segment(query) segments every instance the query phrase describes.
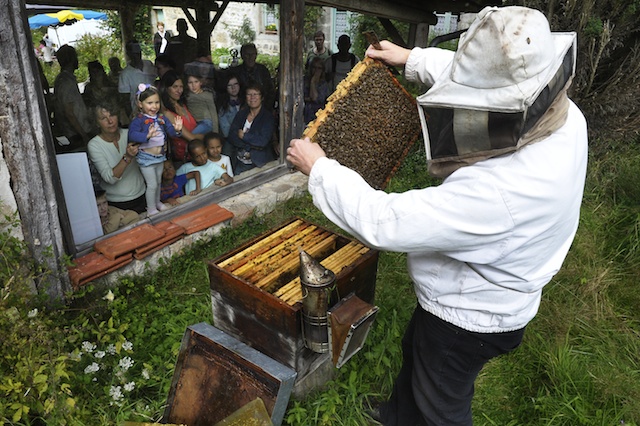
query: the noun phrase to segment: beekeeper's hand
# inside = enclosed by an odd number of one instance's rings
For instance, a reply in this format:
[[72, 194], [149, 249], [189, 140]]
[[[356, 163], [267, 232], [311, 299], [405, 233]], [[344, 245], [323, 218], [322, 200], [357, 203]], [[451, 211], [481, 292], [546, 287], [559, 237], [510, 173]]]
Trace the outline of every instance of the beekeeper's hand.
[[295, 139], [291, 140], [290, 145], [287, 150], [287, 154], [286, 159], [297, 169], [306, 175], [309, 175], [313, 166], [318, 159], [322, 157], [326, 157], [326, 154], [319, 144], [311, 142], [308, 137], [304, 139]]

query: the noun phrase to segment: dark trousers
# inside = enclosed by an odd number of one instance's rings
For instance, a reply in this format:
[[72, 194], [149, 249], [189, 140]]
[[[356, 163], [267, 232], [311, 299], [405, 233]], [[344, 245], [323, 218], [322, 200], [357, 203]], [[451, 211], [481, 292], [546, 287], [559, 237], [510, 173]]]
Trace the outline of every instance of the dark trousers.
[[395, 426], [472, 425], [471, 403], [474, 391], [474, 381], [485, 363], [496, 356], [512, 351], [521, 343], [525, 328], [513, 332], [489, 334], [470, 332], [448, 323], [425, 311], [418, 305], [411, 319], [402, 342], [403, 354], [403, 364], [396, 380], [390, 400], [381, 406], [380, 412], [384, 426]]

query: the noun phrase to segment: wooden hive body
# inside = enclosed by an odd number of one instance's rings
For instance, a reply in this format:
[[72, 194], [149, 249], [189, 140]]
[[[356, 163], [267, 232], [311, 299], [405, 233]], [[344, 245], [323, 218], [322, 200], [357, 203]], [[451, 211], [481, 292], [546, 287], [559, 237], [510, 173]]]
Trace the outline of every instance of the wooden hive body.
[[409, 149], [421, 134], [420, 121], [415, 99], [405, 90], [382, 62], [367, 57], [353, 68], [328, 99], [325, 108], [317, 113], [316, 119], [309, 123], [303, 135], [320, 144], [329, 157], [356, 171], [374, 188], [383, 189], [406, 155]]
[[[280, 425], [284, 416], [296, 376], [296, 372], [218, 329], [206, 323], [199, 323], [188, 327], [183, 337], [163, 419], [167, 422], [192, 426], [211, 426], [221, 422], [226, 425], [225, 419], [260, 397], [271, 419], [268, 424]], [[266, 422], [257, 423], [254, 419], [251, 424], [265, 424]]]
[[[249, 255], [235, 264], [245, 264], [267, 252], [265, 241], [276, 244], [271, 238], [279, 232], [285, 242], [275, 247], [298, 257], [298, 246], [313, 255], [314, 248], [303, 239], [297, 244], [287, 244], [288, 236], [301, 234], [305, 227], [314, 227], [329, 237], [322, 237], [334, 243], [316, 259], [322, 262], [331, 258], [332, 253], [339, 254], [359, 242], [297, 218], [252, 240], [232, 251], [213, 260], [208, 263], [214, 324], [218, 328], [296, 371], [300, 380], [311, 370], [321, 355], [305, 348], [302, 333], [302, 303], [292, 301], [286, 302], [277, 296], [279, 286], [297, 280], [299, 261], [292, 267], [285, 267], [271, 293], [253, 284], [263, 278], [264, 274], [253, 274], [249, 280], [236, 275], [228, 270], [233, 259], [241, 258], [243, 252]], [[373, 304], [377, 271], [378, 251], [364, 247], [356, 256], [354, 261], [336, 273], [337, 300], [353, 292], [364, 301]], [[287, 264], [287, 255], [280, 253], [280, 258], [275, 262], [283, 265]], [[245, 275], [250, 268], [260, 269], [259, 264], [244, 269]], [[289, 229], [289, 234], [282, 234], [282, 229]]]

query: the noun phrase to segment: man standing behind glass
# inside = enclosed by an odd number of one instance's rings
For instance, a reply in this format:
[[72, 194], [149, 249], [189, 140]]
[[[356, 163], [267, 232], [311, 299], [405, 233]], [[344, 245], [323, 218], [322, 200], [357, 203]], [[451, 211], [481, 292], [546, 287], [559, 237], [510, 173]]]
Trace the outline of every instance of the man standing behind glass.
[[321, 31], [317, 31], [314, 35], [314, 47], [308, 52], [306, 61], [305, 65], [305, 69], [309, 70], [308, 69], [311, 62], [315, 57], [319, 57], [325, 61], [332, 54], [331, 50], [325, 47], [325, 34]]
[[132, 111], [136, 111], [136, 92], [140, 83], [153, 84], [157, 76], [155, 66], [151, 61], [143, 59], [140, 45], [136, 42], [129, 42], [126, 46], [126, 54], [129, 60], [128, 64], [121, 72], [119, 76], [118, 91], [122, 94], [128, 96], [128, 102], [123, 100], [123, 104], [127, 109], [127, 115], [131, 116]]

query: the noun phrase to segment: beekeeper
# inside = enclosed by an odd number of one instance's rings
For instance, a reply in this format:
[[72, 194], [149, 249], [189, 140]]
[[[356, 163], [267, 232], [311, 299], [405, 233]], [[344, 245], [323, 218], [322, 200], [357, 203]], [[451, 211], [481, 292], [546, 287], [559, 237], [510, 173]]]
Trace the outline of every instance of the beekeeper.
[[417, 98], [430, 174], [444, 178], [441, 185], [397, 194], [374, 190], [355, 172], [326, 157], [321, 147], [306, 140], [291, 140], [286, 159], [309, 177], [308, 187], [316, 206], [334, 223], [377, 249], [408, 253], [408, 268], [419, 301], [403, 339], [403, 364], [389, 401], [380, 408], [381, 422], [386, 425], [472, 425], [471, 403], [476, 377], [486, 361], [515, 349], [521, 342], [526, 326], [538, 312], [542, 289], [560, 269], [577, 230], [587, 162], [587, 128], [585, 118], [566, 93], [576, 69], [576, 33], [552, 33], [542, 12], [524, 7], [484, 8], [461, 38], [456, 53], [436, 48], [405, 49], [383, 40], [380, 51], [370, 47], [365, 54], [394, 66], [405, 66], [405, 77], [431, 85], [431, 89]]

